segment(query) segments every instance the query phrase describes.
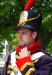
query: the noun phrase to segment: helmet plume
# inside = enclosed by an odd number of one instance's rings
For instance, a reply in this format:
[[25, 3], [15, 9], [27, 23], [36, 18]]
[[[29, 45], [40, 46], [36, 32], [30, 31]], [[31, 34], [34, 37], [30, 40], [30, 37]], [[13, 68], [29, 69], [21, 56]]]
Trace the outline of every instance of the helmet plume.
[[36, 3], [36, 0], [29, 0], [26, 4], [24, 10], [27, 11]]

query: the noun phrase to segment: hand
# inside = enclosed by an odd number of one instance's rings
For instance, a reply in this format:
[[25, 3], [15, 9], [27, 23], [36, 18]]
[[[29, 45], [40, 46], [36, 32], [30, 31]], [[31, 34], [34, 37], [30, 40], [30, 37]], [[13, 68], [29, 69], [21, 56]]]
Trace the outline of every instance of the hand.
[[29, 52], [27, 47], [26, 47], [22, 49], [21, 48], [21, 52], [19, 54], [21, 58], [23, 58], [29, 56], [30, 56], [30, 52]]

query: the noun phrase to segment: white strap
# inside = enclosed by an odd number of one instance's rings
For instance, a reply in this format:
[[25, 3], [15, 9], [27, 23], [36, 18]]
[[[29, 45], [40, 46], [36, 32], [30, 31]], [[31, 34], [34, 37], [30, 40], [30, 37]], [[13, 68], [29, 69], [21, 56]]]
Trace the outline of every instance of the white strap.
[[[22, 75], [18, 68], [17, 69], [16, 62], [16, 51], [15, 51], [11, 53], [11, 60], [12, 68], [14, 68], [14, 66], [17, 70], [18, 71], [17, 75]], [[15, 75], [13, 71], [11, 74], [11, 75]]]
[[[16, 63], [16, 51], [15, 51], [11, 53], [11, 60], [12, 68], [17, 67], [15, 63]], [[31, 60], [34, 60], [43, 56], [44, 55], [46, 55], [42, 52], [36, 52], [38, 53], [33, 53], [35, 54], [31, 55]], [[17, 75], [22, 75], [18, 68], [17, 69], [18, 72]], [[11, 75], [15, 75], [13, 71], [11, 74]]]
[[31, 55], [31, 60], [35, 60], [43, 56], [44, 55], [46, 55], [42, 52], [38, 52]]

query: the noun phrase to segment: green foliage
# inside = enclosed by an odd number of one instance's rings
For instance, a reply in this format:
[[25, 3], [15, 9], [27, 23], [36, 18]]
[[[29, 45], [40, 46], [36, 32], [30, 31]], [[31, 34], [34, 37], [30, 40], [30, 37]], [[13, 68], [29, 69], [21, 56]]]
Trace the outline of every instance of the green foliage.
[[52, 39], [51, 39], [46, 49], [47, 52], [48, 50], [48, 53], [52, 54]]
[[3, 48], [4, 48], [2, 44], [1, 43], [2, 41], [3, 43], [5, 39], [8, 40], [10, 48], [9, 50], [11, 51], [11, 48], [13, 51], [15, 47], [16, 48], [18, 44], [17, 36], [17, 32], [16, 32], [10, 28], [6, 27], [4, 28], [0, 28], [0, 44], [1, 48], [0, 46], [0, 51], [1, 53]]

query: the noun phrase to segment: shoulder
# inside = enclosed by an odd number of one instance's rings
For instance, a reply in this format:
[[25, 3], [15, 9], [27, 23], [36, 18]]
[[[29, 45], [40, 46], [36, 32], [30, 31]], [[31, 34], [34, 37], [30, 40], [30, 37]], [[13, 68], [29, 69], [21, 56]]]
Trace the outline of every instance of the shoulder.
[[52, 56], [48, 54], [45, 54], [45, 56], [42, 56], [40, 60], [44, 61], [46, 63], [52, 62]]
[[13, 55], [17, 52], [15, 51], [14, 51], [10, 53], [12, 54], [10, 55]]
[[33, 61], [38, 60], [38, 63], [42, 64], [46, 64], [47, 63], [52, 62], [52, 58], [51, 55], [49, 55], [43, 52], [39, 52], [32, 54], [31, 58]]
[[[36, 69], [42, 69], [40, 68], [44, 69], [42, 68], [47, 69], [45, 68], [52, 70], [52, 57], [49, 55], [43, 52], [40, 53], [41, 52], [37, 52], [40, 54], [36, 54], [38, 55], [38, 59], [33, 61], [35, 62], [34, 63], [36, 67]], [[35, 57], [34, 55], [33, 59]]]
[[[49, 55], [45, 53], [46, 54], [40, 57], [39, 61], [37, 62], [37, 65], [42, 66], [42, 65], [46, 65], [49, 66], [49, 67], [52, 66], [52, 58], [51, 55]], [[49, 65], [51, 65], [49, 66]]]
[[41, 57], [41, 60], [52, 61], [52, 57], [49, 53], [45, 52], [43, 52], [45, 55]]
[[41, 52], [38, 52], [31, 55], [31, 57], [32, 60], [35, 60], [42, 57], [43, 56], [45, 56], [45, 53]]

